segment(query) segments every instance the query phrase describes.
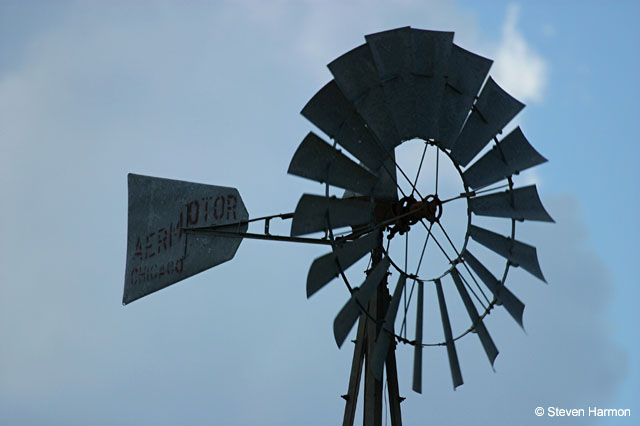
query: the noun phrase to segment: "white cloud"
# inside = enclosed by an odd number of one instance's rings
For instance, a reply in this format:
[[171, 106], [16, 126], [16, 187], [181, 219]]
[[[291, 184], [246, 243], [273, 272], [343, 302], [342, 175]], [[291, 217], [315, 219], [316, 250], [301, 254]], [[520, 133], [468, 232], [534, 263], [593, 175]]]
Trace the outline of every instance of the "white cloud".
[[511, 94], [523, 102], [541, 102], [544, 96], [548, 72], [548, 65], [542, 56], [532, 49], [517, 27], [520, 14], [520, 7], [516, 4], [509, 4], [507, 11], [507, 15], [502, 28], [502, 37], [493, 56], [494, 60], [493, 75], [498, 83]]

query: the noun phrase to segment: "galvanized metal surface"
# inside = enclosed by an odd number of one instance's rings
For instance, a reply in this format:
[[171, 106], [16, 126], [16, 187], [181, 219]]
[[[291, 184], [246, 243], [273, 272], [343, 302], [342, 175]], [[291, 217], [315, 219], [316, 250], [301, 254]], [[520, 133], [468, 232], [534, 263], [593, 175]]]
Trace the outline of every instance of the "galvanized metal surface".
[[377, 198], [394, 201], [398, 199], [397, 170], [395, 160], [395, 154], [392, 150], [389, 155], [386, 155], [386, 159], [376, 173], [379, 178], [376, 184], [375, 190]]
[[371, 88], [378, 85], [380, 81], [369, 46], [365, 43], [345, 53], [331, 62], [328, 67], [335, 80], [343, 94], [353, 103], [367, 94]]
[[447, 70], [447, 78], [445, 86], [438, 120], [439, 126], [439, 145], [443, 148], [452, 148], [458, 136], [475, 98], [487, 75], [493, 61], [473, 53], [453, 44], [450, 55]]
[[301, 114], [319, 128], [333, 140], [338, 136], [340, 129], [350, 116], [355, 112], [355, 108], [339, 89], [334, 79], [321, 88], [307, 103], [302, 110]]
[[341, 271], [345, 271], [358, 260], [372, 251], [378, 245], [378, 237], [376, 232], [372, 232], [352, 242], [347, 242], [342, 245], [336, 246], [333, 251], [314, 260], [308, 272], [306, 288], [307, 290], [307, 297], [310, 297], [339, 275]]
[[507, 177], [547, 161], [548, 160], [538, 153], [529, 143], [521, 131], [520, 127], [517, 127], [498, 143], [493, 149], [489, 151], [467, 169], [463, 174], [463, 178], [470, 187], [475, 189], [481, 187], [489, 185]]
[[288, 173], [313, 180], [321, 183], [325, 183], [365, 195], [375, 195], [375, 189], [378, 178], [314, 134], [310, 132], [301, 143], [294, 155], [289, 166]]
[[360, 99], [355, 103], [356, 109], [364, 120], [367, 126], [377, 137], [385, 151], [389, 152], [403, 141], [397, 131], [395, 122], [392, 116], [382, 87], [379, 85], [373, 87], [366, 96]]
[[362, 313], [359, 321], [356, 336], [354, 349], [347, 393], [341, 396], [346, 401], [343, 422], [343, 426], [353, 426], [356, 413], [357, 401], [359, 393], [363, 368], [367, 345], [366, 337], [367, 333], [367, 326], [368, 320], [365, 314]]
[[463, 260], [467, 263], [486, 286], [519, 325], [523, 328], [523, 318], [524, 304], [499, 281], [493, 275], [484, 265], [467, 250], [462, 253]]
[[401, 141], [392, 116], [386, 101], [385, 96], [371, 52], [367, 44], [363, 44], [341, 56], [329, 64], [329, 68], [338, 86], [342, 92], [352, 103], [369, 128], [377, 137], [385, 149], [389, 150], [398, 145]]
[[431, 31], [412, 29], [413, 74], [414, 76], [413, 83], [416, 95], [416, 131], [414, 137], [419, 137], [425, 140], [429, 139], [440, 140], [439, 119], [441, 106], [444, 94], [450, 56], [453, 44], [454, 32]]
[[406, 27], [396, 29], [368, 35], [365, 37], [373, 58], [383, 89], [388, 106], [401, 139], [405, 140], [415, 137], [415, 111], [416, 101], [415, 90], [413, 86], [412, 66], [413, 62], [411, 29]]
[[494, 82], [490, 76], [479, 96], [471, 114], [467, 120], [451, 151], [451, 155], [460, 165], [465, 166], [485, 147], [494, 136], [500, 132], [525, 105], [511, 96]]
[[338, 347], [341, 347], [350, 331], [353, 327], [361, 312], [361, 308], [366, 306], [383, 279], [389, 267], [390, 263], [388, 258], [384, 257], [369, 274], [361, 286], [354, 290], [349, 300], [344, 306], [335, 318], [333, 327], [335, 339]]
[[469, 199], [469, 207], [474, 214], [485, 216], [512, 218], [518, 220], [528, 220], [550, 222], [555, 222], [545, 209], [540, 199], [535, 185], [528, 186], [493, 194], [483, 196], [475, 197]]
[[527, 244], [503, 236], [488, 230], [472, 225], [469, 230], [470, 235], [474, 240], [504, 257], [510, 261], [515, 266], [519, 266], [546, 283], [538, 261], [536, 248]]
[[492, 339], [482, 320], [479, 316], [476, 308], [467, 291], [462, 281], [456, 268], [452, 268], [451, 275], [453, 280], [467, 311], [472, 324], [475, 324], [474, 328], [479, 338], [485, 352], [492, 366], [499, 352]]
[[185, 230], [192, 227], [224, 225], [248, 220], [248, 214], [237, 189], [133, 174], [128, 174], [128, 218], [127, 255], [123, 303], [126, 304], [233, 258], [242, 239], [241, 233], [247, 231], [247, 224], [238, 224], [232, 229], [240, 234], [233, 237], [200, 234], [196, 235], [186, 234]]
[[346, 226], [355, 226], [373, 223], [373, 204], [367, 200], [353, 199], [341, 199], [308, 194], [304, 194], [299, 201], [294, 213], [291, 230], [291, 236], [296, 236], [321, 231], [329, 230], [328, 224], [334, 229]]
[[422, 354], [423, 348], [422, 344], [423, 334], [423, 320], [424, 298], [424, 284], [420, 281], [416, 282], [417, 288], [416, 325], [414, 356], [412, 389], [417, 393], [421, 393], [422, 389]]
[[455, 343], [453, 339], [450, 321], [442, 288], [441, 281], [437, 279], [434, 281], [437, 293], [446, 345], [454, 389], [458, 386], [462, 385], [463, 383], [459, 362], [456, 350]]
[[371, 34], [365, 36], [366, 42], [371, 52], [372, 58], [380, 81], [384, 82], [411, 73], [413, 63], [412, 46], [412, 29], [408, 26]]
[[385, 153], [376, 139], [374, 134], [368, 129], [364, 121], [355, 108], [338, 87], [333, 79], [313, 96], [300, 113], [352, 154], [371, 170], [377, 170], [382, 164], [385, 159]]
[[380, 331], [376, 342], [375, 347], [371, 361], [371, 366], [373, 373], [377, 380], [382, 380], [384, 366], [394, 333], [394, 325], [397, 314], [399, 304], [406, 281], [406, 275], [400, 274], [395, 290], [388, 308]]

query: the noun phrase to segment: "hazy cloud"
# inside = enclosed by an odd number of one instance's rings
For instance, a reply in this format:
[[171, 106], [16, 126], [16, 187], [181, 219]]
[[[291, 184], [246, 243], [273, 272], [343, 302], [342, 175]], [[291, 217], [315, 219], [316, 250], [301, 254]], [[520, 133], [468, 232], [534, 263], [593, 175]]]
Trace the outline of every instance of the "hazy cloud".
[[529, 44], [517, 28], [518, 21], [520, 16], [520, 6], [514, 3], [508, 6], [506, 17], [502, 27], [502, 37], [495, 51], [494, 57], [493, 74], [497, 82], [512, 95], [523, 102], [533, 101], [542, 102], [547, 82], [548, 64]]

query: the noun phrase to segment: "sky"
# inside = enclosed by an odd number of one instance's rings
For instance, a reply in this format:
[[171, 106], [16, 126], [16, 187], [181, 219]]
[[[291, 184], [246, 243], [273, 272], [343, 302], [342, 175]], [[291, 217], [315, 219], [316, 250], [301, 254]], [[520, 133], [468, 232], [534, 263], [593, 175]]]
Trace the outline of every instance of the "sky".
[[[292, 211], [303, 192], [321, 194], [324, 186], [286, 174], [291, 157], [301, 140], [314, 127], [298, 114], [309, 98], [332, 78], [325, 64], [364, 41], [364, 35], [401, 26], [454, 31], [456, 44], [495, 60], [490, 74], [503, 88], [528, 105], [515, 120], [534, 147], [550, 161], [516, 179], [516, 183], [537, 183], [541, 198], [556, 224], [528, 222], [518, 225], [518, 239], [536, 246], [548, 286], [516, 268], [506, 283], [525, 302], [524, 331], [499, 309], [485, 320], [500, 351], [493, 372], [473, 335], [460, 339], [458, 349], [465, 384], [453, 392], [444, 348], [426, 348], [422, 396], [411, 391], [412, 350], [401, 345], [397, 352], [404, 424], [539, 424], [632, 425], [640, 412], [640, 355], [637, 303], [640, 294], [636, 272], [640, 187], [637, 74], [640, 6], [635, 2], [371, 1], [98, 2], [94, 1], [24, 2], [0, 0], [0, 229], [0, 420], [6, 425], [257, 425], [323, 425], [341, 422], [351, 362], [351, 346], [335, 347], [332, 320], [349, 295], [337, 281], [307, 301], [305, 284], [309, 263], [327, 248], [286, 243], [244, 240], [233, 260], [124, 307], [121, 303], [125, 262], [127, 222], [127, 172], [238, 188], [251, 217]], [[537, 406], [585, 409], [589, 407], [632, 409], [632, 418], [555, 418], [533, 414]], [[425, 321], [439, 333], [437, 306], [427, 305]], [[287, 223], [273, 223], [273, 231], [288, 234]]]

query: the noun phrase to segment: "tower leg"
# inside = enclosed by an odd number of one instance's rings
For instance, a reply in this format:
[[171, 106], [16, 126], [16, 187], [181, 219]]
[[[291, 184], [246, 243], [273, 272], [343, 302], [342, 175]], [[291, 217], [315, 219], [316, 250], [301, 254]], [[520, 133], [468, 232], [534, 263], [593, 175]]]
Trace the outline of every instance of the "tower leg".
[[[373, 354], [379, 328], [372, 320], [367, 324], [366, 367], [365, 372], [364, 405], [364, 426], [382, 426], [383, 387], [383, 381], [377, 380], [371, 372], [369, 358]], [[384, 294], [383, 292], [386, 288], [386, 280], [379, 285], [375, 295], [371, 298], [368, 308], [370, 313], [380, 325], [379, 318], [384, 318], [384, 315], [382, 303], [384, 299]]]
[[[364, 363], [364, 426], [382, 426], [383, 390], [383, 382], [375, 378], [369, 367], [369, 358], [374, 352], [375, 344], [390, 301], [390, 296], [387, 286], [386, 276], [378, 287], [376, 292], [369, 302], [368, 312], [374, 320], [364, 313], [360, 315], [349, 382], [348, 393], [342, 396], [346, 402], [343, 426], [353, 426], [354, 422], [361, 377]], [[401, 426], [400, 402], [396, 363], [394, 342], [390, 348], [385, 363], [389, 400], [389, 411], [392, 426]], [[380, 246], [372, 252], [372, 269], [382, 258], [382, 234], [380, 234]]]
[[387, 383], [389, 402], [389, 410], [392, 426], [402, 426], [400, 402], [405, 399], [400, 397], [399, 392], [395, 352], [395, 342], [393, 342], [386, 359]]
[[354, 422], [358, 395], [360, 386], [360, 382], [365, 354], [366, 338], [366, 329], [367, 319], [365, 314], [361, 314], [358, 325], [358, 328], [353, 357], [348, 389], [348, 393], [342, 397], [346, 400], [344, 417], [343, 422], [343, 426], [353, 426]]

